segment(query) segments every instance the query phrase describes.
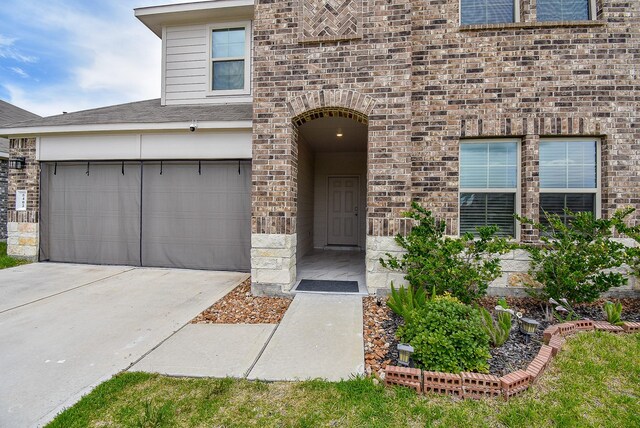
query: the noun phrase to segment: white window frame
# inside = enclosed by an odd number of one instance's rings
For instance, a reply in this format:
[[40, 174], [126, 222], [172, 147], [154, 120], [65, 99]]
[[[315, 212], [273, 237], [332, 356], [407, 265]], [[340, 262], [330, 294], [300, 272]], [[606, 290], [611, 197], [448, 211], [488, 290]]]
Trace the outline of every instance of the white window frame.
[[570, 141], [595, 142], [596, 146], [596, 188], [545, 188], [539, 187], [539, 194], [548, 193], [560, 193], [564, 194], [571, 193], [576, 194], [580, 193], [591, 194], [595, 193], [594, 206], [595, 211], [594, 214], [596, 218], [601, 218], [601, 166], [602, 162], [601, 157], [601, 148], [602, 140], [599, 138], [587, 137], [583, 138], [579, 137], [561, 137], [559, 138], [541, 138], [539, 142], [563, 142]]
[[[208, 87], [207, 96], [249, 95], [251, 91], [251, 76], [252, 28], [251, 21], [239, 21], [237, 22], [224, 22], [207, 25], [208, 37], [207, 61], [208, 75]], [[241, 28], [245, 28], [245, 48], [244, 57], [227, 57], [214, 59], [212, 55], [212, 35], [214, 30], [230, 29], [235, 28]], [[243, 89], [224, 90], [213, 90], [213, 62], [226, 61], [232, 60], [244, 60], [244, 85]]]
[[[513, 23], [519, 23], [521, 14], [520, 5], [521, 0], [513, 0], [514, 6], [514, 17]], [[458, 16], [459, 16], [459, 26], [474, 25], [500, 25], [505, 23], [500, 23], [478, 24], [462, 24], [462, 0], [458, 0], [459, 6]], [[592, 1], [596, 0], [589, 0]]]
[[[512, 192], [510, 188], [464, 188], [459, 184], [458, 186], [458, 197], [457, 201], [458, 207], [458, 228], [457, 232], [459, 237], [461, 234], [461, 208], [460, 199], [462, 193], [515, 193], [514, 207], [516, 215], [522, 215], [521, 205], [522, 186], [521, 179], [521, 155], [522, 139], [518, 138], [499, 138], [471, 139], [463, 139], [459, 140], [458, 159], [460, 159], [461, 153], [461, 147], [463, 144], [496, 143], [516, 143], [516, 185], [515, 192]], [[514, 219], [515, 236], [511, 237], [516, 241], [520, 240], [521, 230], [520, 220]], [[462, 169], [459, 160], [459, 182], [461, 182]]]

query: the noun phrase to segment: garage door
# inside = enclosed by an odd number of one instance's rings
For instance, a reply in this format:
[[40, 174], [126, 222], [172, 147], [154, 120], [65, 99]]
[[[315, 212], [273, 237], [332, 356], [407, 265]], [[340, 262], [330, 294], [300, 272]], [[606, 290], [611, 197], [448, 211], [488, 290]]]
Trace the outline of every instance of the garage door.
[[139, 162], [43, 163], [42, 173], [41, 230], [41, 259], [62, 262], [139, 265], [145, 266], [247, 271], [250, 267], [250, 184], [251, 167], [249, 161], [174, 161], [152, 162]]

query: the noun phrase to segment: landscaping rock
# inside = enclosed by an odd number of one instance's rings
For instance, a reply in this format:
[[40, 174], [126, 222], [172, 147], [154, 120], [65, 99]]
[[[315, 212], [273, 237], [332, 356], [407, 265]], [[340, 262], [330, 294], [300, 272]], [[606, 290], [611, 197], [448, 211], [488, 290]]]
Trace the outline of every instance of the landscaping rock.
[[276, 324], [280, 322], [286, 311], [291, 303], [292, 299], [279, 297], [256, 297], [251, 294], [251, 280], [249, 279], [230, 292], [223, 298], [197, 316], [191, 323], [246, 324]]

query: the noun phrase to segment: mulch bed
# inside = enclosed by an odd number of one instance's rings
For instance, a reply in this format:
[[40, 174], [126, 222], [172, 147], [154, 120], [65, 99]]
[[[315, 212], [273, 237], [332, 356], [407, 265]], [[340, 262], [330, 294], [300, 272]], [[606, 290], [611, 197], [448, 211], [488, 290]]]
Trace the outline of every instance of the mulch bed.
[[264, 323], [273, 324], [279, 323], [291, 303], [292, 299], [281, 297], [256, 297], [251, 294], [251, 280], [249, 279], [235, 288], [220, 300], [193, 319], [190, 323], [249, 324], [260, 324]]
[[[372, 297], [365, 297], [363, 301], [364, 319], [363, 323], [365, 356], [365, 367], [367, 374], [380, 374], [388, 364], [396, 365], [398, 357], [396, 347], [398, 343], [395, 333], [402, 320], [399, 316], [395, 315], [386, 305], [386, 298]], [[535, 358], [542, 344], [543, 330], [557, 321], [550, 322], [544, 321], [545, 315], [545, 305], [538, 300], [530, 298], [507, 298], [508, 305], [516, 311], [522, 312], [524, 317], [533, 318], [541, 324], [537, 331], [527, 343], [523, 334], [518, 331], [515, 323], [509, 338], [502, 347], [491, 349], [490, 373], [499, 376], [524, 368]], [[622, 299], [603, 299], [591, 304], [578, 305], [574, 308], [580, 317], [595, 320], [606, 320], [602, 307], [605, 300], [618, 301], [623, 305], [622, 319], [626, 321], [640, 322], [640, 298], [624, 298]], [[492, 312], [496, 305], [498, 298], [487, 297], [481, 300], [480, 304]]]

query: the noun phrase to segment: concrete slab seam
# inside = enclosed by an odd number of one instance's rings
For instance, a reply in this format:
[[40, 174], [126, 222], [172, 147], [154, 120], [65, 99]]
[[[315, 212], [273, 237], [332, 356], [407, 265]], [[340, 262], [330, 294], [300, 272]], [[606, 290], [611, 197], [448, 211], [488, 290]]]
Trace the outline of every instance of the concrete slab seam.
[[0, 311], [0, 315], [1, 314], [32, 304], [36, 303], [40, 301], [54, 297], [84, 287], [94, 284], [101, 281], [109, 279], [114, 277], [137, 269], [135, 266], [130, 269], [113, 274], [84, 284], [46, 296], [37, 299], [26, 303], [21, 304], [17, 306]]
[[277, 323], [256, 357], [253, 362], [250, 366], [245, 372], [242, 377], [246, 379], [249, 375], [259, 360], [262, 356], [266, 348], [270, 342], [281, 323]]

